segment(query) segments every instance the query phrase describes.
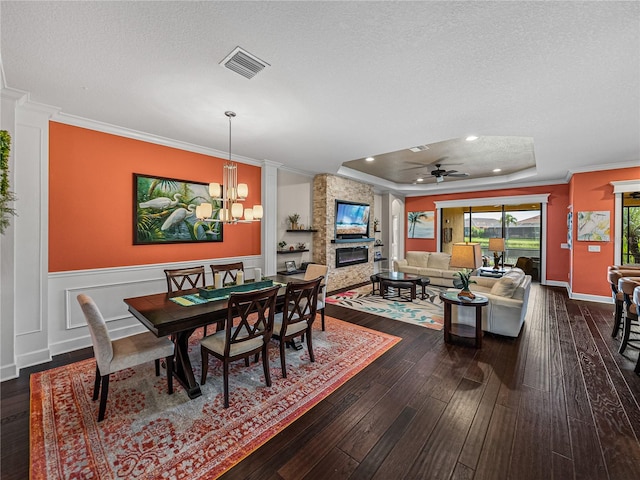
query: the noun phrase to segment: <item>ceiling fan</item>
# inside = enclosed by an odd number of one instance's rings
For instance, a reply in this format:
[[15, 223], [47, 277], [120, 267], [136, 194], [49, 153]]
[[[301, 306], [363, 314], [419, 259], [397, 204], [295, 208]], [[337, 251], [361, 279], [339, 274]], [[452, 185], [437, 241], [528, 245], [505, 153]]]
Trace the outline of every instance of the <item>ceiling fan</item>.
[[445, 170], [440, 168], [442, 164], [435, 164], [436, 169], [431, 171], [430, 174], [435, 177], [437, 183], [444, 181], [444, 176], [459, 177], [466, 177], [470, 175], [467, 173], [462, 173], [455, 170]]

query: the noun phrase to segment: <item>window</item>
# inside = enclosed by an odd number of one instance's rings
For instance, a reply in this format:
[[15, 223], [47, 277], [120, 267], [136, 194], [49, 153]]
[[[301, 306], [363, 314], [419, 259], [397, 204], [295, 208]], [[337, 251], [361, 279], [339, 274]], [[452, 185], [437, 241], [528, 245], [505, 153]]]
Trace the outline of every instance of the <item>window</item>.
[[640, 192], [627, 192], [622, 195], [622, 233], [621, 237], [622, 241], [621, 249], [622, 255], [621, 264], [640, 264], [640, 249], [639, 245], [640, 235]]

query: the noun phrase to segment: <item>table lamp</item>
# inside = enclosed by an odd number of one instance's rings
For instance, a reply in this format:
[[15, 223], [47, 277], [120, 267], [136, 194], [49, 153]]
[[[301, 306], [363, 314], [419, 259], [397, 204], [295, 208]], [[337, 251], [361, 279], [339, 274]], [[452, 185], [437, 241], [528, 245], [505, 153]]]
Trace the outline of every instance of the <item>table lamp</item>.
[[503, 255], [505, 248], [505, 238], [489, 238], [489, 245], [488, 250], [494, 252], [494, 269], [497, 270], [500, 268], [500, 261], [503, 260]]
[[457, 286], [461, 286], [461, 290], [458, 294], [459, 297], [466, 297], [474, 300], [475, 296], [469, 289], [470, 280], [470, 276], [473, 271], [481, 266], [482, 260], [481, 247], [479, 243], [467, 243], [457, 243], [453, 245], [450, 266], [459, 268], [470, 269], [457, 272], [460, 282]]

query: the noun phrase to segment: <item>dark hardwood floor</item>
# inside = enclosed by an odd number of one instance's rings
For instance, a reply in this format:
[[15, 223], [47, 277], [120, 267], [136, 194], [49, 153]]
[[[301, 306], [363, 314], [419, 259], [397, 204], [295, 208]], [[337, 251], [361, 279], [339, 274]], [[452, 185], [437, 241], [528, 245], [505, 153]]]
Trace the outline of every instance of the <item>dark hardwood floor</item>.
[[[623, 356], [617, 352], [619, 340], [610, 338], [613, 306], [570, 300], [563, 289], [533, 285], [526, 321], [518, 340], [485, 334], [482, 349], [443, 343], [443, 333], [330, 305], [326, 314], [404, 338], [401, 342], [347, 383], [224, 475], [223, 479], [380, 479], [615, 479], [623, 480], [640, 478], [640, 378], [633, 371], [638, 351], [629, 347]], [[28, 478], [29, 373], [92, 356], [91, 348], [55, 358], [51, 363], [23, 371], [21, 378], [1, 384], [1, 476], [4, 480]]]

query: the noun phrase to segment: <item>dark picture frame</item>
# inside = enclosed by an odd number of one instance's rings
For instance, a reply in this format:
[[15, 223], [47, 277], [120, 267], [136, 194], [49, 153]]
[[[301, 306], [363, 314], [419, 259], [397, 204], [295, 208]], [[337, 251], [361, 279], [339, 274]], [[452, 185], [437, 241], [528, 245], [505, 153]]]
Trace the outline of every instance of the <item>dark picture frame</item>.
[[133, 245], [223, 242], [223, 224], [219, 222], [204, 222], [197, 219], [195, 215], [195, 207], [201, 203], [213, 203], [214, 217], [216, 212], [220, 207], [219, 202], [212, 202], [208, 189], [208, 184], [199, 182], [143, 174], [133, 173]]
[[286, 272], [290, 273], [291, 272], [295, 272], [297, 269], [295, 261], [287, 261], [286, 260], [285, 265]]

